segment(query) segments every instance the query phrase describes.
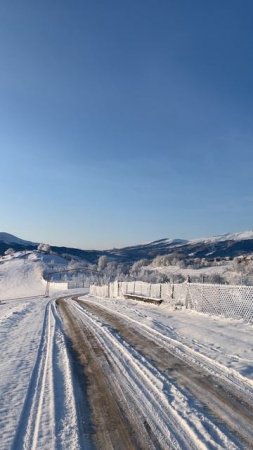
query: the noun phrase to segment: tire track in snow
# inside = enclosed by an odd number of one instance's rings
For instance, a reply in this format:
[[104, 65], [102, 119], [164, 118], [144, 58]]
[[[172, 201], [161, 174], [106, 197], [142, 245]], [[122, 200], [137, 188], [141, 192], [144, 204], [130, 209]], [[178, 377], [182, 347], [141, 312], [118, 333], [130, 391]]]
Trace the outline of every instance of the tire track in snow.
[[203, 416], [215, 421], [217, 426], [228, 436], [239, 445], [243, 445], [243, 448], [253, 448], [252, 443], [253, 408], [250, 397], [245, 395], [244, 385], [241, 387], [245, 397], [242, 401], [241, 391], [236, 390], [226, 383], [225, 379], [219, 379], [216, 372], [214, 376], [207, 370], [207, 377], [200, 366], [178, 356], [177, 352], [173, 351], [173, 347], [166, 345], [165, 336], [144, 325], [145, 328], [134, 319], [128, 320], [128, 316], [114, 311], [95, 302], [85, 302], [77, 299], [77, 302], [81, 307], [104, 320], [119, 331], [125, 339], [129, 342], [150, 360], [163, 372], [167, 373], [169, 379], [176, 383], [176, 386], [186, 389], [186, 395], [192, 397], [193, 402], [197, 400], [204, 409]]
[[[12, 449], [36, 450], [39, 449], [47, 450], [58, 449], [71, 449], [75, 450], [81, 448], [79, 444], [79, 437], [74, 396], [72, 386], [72, 376], [64, 339], [64, 338], [54, 305], [50, 300], [46, 306], [40, 342], [36, 359], [19, 422], [15, 438], [13, 442]], [[60, 382], [62, 389], [61, 395], [56, 395], [56, 383]]]
[[[236, 371], [225, 366], [216, 361], [211, 360], [208, 356], [201, 354], [183, 343], [163, 334], [157, 330], [116, 310], [113, 310], [98, 302], [93, 302], [92, 300], [91, 304], [95, 304], [100, 308], [122, 318], [126, 321], [135, 325], [144, 332], [148, 336], [159, 343], [165, 348], [173, 354], [176, 354], [177, 358], [185, 362], [191, 366], [197, 366], [202, 370], [229, 385], [231, 389], [237, 392], [247, 403], [250, 402], [253, 404], [253, 381], [245, 377]], [[72, 299], [77, 299], [80, 297], [76, 296]], [[78, 300], [82, 302], [84, 300]]]
[[52, 311], [56, 324], [56, 330], [53, 349], [54, 361], [54, 386], [55, 408], [55, 433], [57, 438], [56, 443], [57, 450], [88, 450], [93, 448], [88, 431], [89, 429], [88, 406], [85, 398], [83, 398], [80, 386], [78, 381], [76, 361], [75, 360], [73, 369], [69, 356], [68, 346], [60, 317], [59, 317], [55, 303], [52, 303]]
[[50, 303], [48, 303], [46, 307], [45, 312], [40, 343], [34, 368], [31, 377], [26, 397], [20, 419], [16, 435], [12, 446], [13, 450], [18, 448], [23, 449], [32, 450], [36, 449], [37, 444], [39, 427], [41, 414], [41, 410], [44, 393], [46, 375], [48, 363], [51, 340], [50, 319], [49, 320]]
[[[88, 312], [75, 303], [68, 307], [77, 320], [83, 320], [84, 326], [89, 328], [107, 354], [114, 366], [111, 376], [115, 378], [115, 386], [119, 385], [122, 391], [129, 397], [150, 431], [155, 435], [161, 449], [194, 449], [219, 448], [236, 449], [236, 445], [207, 419], [201, 420], [200, 414], [188, 406], [186, 400], [180, 392], [153, 366], [109, 327], [101, 323], [99, 318]], [[119, 375], [115, 377], [115, 371]], [[205, 422], [205, 428], [202, 423]]]

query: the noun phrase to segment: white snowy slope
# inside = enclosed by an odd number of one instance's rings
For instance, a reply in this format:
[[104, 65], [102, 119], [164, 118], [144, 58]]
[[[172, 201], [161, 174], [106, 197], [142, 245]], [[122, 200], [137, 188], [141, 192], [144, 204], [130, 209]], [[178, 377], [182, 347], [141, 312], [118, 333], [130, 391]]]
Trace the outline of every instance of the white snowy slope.
[[13, 258], [6, 261], [1, 261], [0, 268], [0, 299], [14, 298], [28, 296], [42, 295], [45, 291], [45, 285], [42, 276], [42, 267], [39, 263], [19, 258]]
[[141, 245], [146, 246], [153, 246], [151, 247], [160, 246], [161, 244], [165, 245], [169, 245], [173, 246], [182, 245], [187, 243], [190, 241], [183, 239], [175, 239], [165, 238], [160, 240], [154, 241], [150, 241]]
[[209, 243], [207, 242], [213, 243], [227, 241], [227, 240], [238, 241], [253, 239], [253, 233], [252, 229], [247, 231], [235, 233], [229, 233], [210, 237], [195, 239], [188, 242], [188, 243], [192, 244], [201, 243]]
[[[17, 252], [12, 255], [5, 256], [0, 258], [0, 300], [6, 299], [44, 295], [46, 286], [46, 282], [43, 278], [43, 269], [47, 266], [53, 263], [55, 270], [58, 270], [58, 267], [61, 267], [67, 262], [58, 256], [44, 255], [37, 252]], [[51, 289], [58, 289], [57, 284], [51, 284]], [[60, 283], [58, 288], [62, 290]]]

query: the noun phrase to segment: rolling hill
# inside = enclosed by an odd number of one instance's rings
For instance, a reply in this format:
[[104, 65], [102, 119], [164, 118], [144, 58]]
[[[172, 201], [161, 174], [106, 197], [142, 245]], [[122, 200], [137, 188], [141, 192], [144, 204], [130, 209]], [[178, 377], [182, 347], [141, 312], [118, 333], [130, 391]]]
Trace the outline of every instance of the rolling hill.
[[[241, 233], [227, 234], [188, 241], [180, 239], [161, 239], [145, 244], [105, 250], [84, 250], [75, 248], [51, 246], [51, 249], [55, 254], [79, 258], [95, 264], [101, 255], [107, 255], [110, 260], [115, 260], [121, 262], [127, 262], [131, 263], [143, 258], [152, 260], [155, 256], [175, 253], [183, 257], [200, 258], [204, 257], [210, 259], [219, 257], [223, 258], [225, 257], [232, 258], [236, 256], [253, 253], [253, 231], [246, 231]], [[37, 245], [36, 243], [24, 240], [11, 234], [2, 232], [0, 235], [0, 254], [3, 254], [10, 247], [17, 251], [26, 249], [31, 250], [36, 249]]]

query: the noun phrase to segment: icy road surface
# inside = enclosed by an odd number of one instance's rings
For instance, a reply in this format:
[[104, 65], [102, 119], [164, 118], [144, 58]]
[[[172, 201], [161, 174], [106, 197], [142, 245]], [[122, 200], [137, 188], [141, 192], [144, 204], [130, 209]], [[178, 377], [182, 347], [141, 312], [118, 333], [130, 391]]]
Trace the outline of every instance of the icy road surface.
[[253, 327], [237, 322], [231, 322], [178, 312], [170, 312], [164, 308], [123, 300], [103, 300], [77, 295], [58, 297], [52, 298], [28, 298], [21, 300], [5, 300], [0, 303], [0, 340], [1, 348], [0, 385], [0, 449], [4, 450], [113, 449], [117, 450], [140, 449], [253, 449], [253, 411], [252, 348]]

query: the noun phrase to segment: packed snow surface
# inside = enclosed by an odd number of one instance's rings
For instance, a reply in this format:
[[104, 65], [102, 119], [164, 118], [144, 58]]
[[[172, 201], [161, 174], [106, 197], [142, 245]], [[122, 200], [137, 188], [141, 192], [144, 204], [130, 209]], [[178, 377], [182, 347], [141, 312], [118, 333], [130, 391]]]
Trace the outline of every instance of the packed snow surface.
[[0, 416], [1, 432], [0, 448], [4, 450], [11, 448], [21, 415], [28, 390], [29, 384], [39, 345], [43, 322], [46, 300], [42, 299], [39, 302], [31, 299], [1, 302], [0, 307], [0, 343], [1, 353], [0, 398], [1, 412]]
[[0, 379], [0, 424], [1, 432], [0, 449], [36, 449], [50, 450], [58, 448], [64, 449], [77, 450], [81, 448], [79, 443], [78, 421], [73, 388], [73, 379], [63, 331], [54, 303], [54, 298], [29, 298], [19, 300], [8, 300], [0, 303], [0, 338], [1, 356]]
[[197, 353], [205, 355], [213, 361], [223, 365], [229, 370], [235, 371], [247, 378], [253, 380], [253, 328], [252, 324], [246, 324], [239, 320], [226, 319], [210, 316], [192, 311], [174, 310], [162, 305], [160, 307], [131, 300], [104, 299], [100, 298], [90, 297], [90, 301], [97, 303], [115, 312], [123, 315], [155, 330], [160, 332], [166, 336], [189, 347]]

